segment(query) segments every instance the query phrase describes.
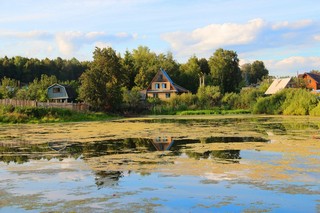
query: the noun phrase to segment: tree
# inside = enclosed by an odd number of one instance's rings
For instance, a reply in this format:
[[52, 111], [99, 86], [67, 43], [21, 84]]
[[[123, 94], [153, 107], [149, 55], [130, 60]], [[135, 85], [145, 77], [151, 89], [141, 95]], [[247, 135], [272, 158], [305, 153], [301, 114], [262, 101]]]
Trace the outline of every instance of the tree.
[[260, 81], [262, 81], [263, 77], [264, 77], [268, 76], [269, 72], [268, 71], [265, 67], [264, 63], [261, 61], [255, 60], [252, 64], [248, 63], [242, 65], [241, 68], [242, 76], [244, 79], [246, 83], [246, 85], [255, 84]]
[[139, 72], [136, 76], [134, 81], [136, 85], [137, 86], [142, 89], [143, 88], [147, 88], [155, 74], [156, 74], [160, 67], [157, 63], [157, 55], [152, 52], [151, 53], [149, 47], [139, 46], [138, 49], [134, 49], [132, 54], [134, 61], [134, 68]]
[[96, 110], [109, 111], [116, 111], [120, 107], [122, 100], [121, 85], [124, 77], [123, 72], [121, 68], [120, 60], [115, 51], [111, 48], [105, 48], [101, 49], [96, 47], [93, 58], [94, 59], [90, 66], [88, 70], [83, 73], [80, 78], [81, 83], [80, 90], [80, 98], [91, 105], [92, 108]]
[[167, 54], [159, 54], [157, 57], [158, 70], [157, 68], [158, 71], [160, 67], [161, 68], [165, 70], [174, 82], [176, 82], [179, 78], [179, 73], [180, 75], [179, 68], [179, 64], [175, 61], [171, 52], [167, 52]]
[[[48, 99], [47, 91], [48, 87], [55, 83], [57, 83], [57, 79], [56, 76], [48, 76], [44, 74], [42, 74], [40, 79], [37, 78], [33, 80], [33, 82], [28, 86], [27, 93], [27, 99], [34, 100], [43, 101], [47, 101]], [[19, 97], [21, 98], [23, 94], [23, 92], [19, 92]]]
[[251, 65], [250, 63], [246, 63], [242, 65], [241, 68], [241, 72], [244, 83], [245, 86], [246, 84], [246, 86], [251, 84], [251, 75], [250, 77], [251, 69]]
[[212, 77], [215, 85], [219, 86], [221, 93], [224, 94], [224, 93], [238, 91], [239, 89], [239, 85], [242, 79], [241, 76], [241, 72], [239, 66], [239, 60], [237, 55], [235, 51], [226, 50], [219, 48], [221, 49], [216, 50], [213, 56], [210, 57], [209, 61], [209, 65]]
[[208, 62], [206, 58], [201, 58], [199, 61], [199, 65], [202, 73], [208, 75], [210, 74], [210, 68]]
[[186, 88], [192, 92], [192, 93], [196, 93], [198, 89], [200, 84], [199, 81], [199, 77], [202, 76], [201, 68], [200, 68], [198, 59], [196, 56], [192, 56], [192, 57], [188, 59], [188, 61], [180, 66], [180, 79], [176, 82], [182, 86]]
[[3, 98], [13, 98], [15, 95], [18, 89], [18, 84], [16, 80], [4, 77], [1, 82], [0, 92], [0, 96]]
[[251, 83], [257, 83], [257, 82], [262, 80], [264, 78], [262, 77], [268, 76], [269, 72], [265, 67], [264, 63], [261, 61], [256, 60], [256, 61], [253, 62], [251, 66], [251, 74], [250, 72], [251, 78]]
[[124, 58], [122, 59], [121, 60], [122, 67], [125, 75], [125, 84], [126, 86], [129, 90], [135, 86], [135, 81], [134, 83], [135, 78], [138, 73], [134, 65], [134, 60], [132, 54], [127, 50], [124, 55]]
[[125, 87], [123, 87], [122, 90], [123, 95], [123, 99], [124, 107], [129, 110], [132, 111], [139, 111], [139, 108], [141, 104], [140, 98], [141, 100], [140, 88], [137, 87], [133, 87], [132, 90], [129, 90]]

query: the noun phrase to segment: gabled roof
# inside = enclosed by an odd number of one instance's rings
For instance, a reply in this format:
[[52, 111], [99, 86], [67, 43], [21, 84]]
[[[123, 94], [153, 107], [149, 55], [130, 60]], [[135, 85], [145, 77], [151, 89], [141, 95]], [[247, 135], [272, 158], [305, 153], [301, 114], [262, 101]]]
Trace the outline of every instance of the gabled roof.
[[172, 86], [177, 92], [188, 92], [190, 91], [186, 89], [173, 82], [173, 81], [164, 69], [160, 68], [160, 69], [156, 75], [155, 75], [150, 84], [148, 88], [148, 89], [151, 88], [152, 82], [154, 82], [160, 73], [161, 74], [162, 74]]
[[73, 88], [69, 85], [63, 84], [53, 83], [55, 84], [51, 84], [53, 85], [49, 86], [47, 90], [48, 90], [53, 87], [55, 86], [64, 87], [66, 91], [68, 98], [72, 98], [70, 99], [76, 98], [76, 93]]
[[287, 86], [291, 80], [291, 77], [287, 78], [279, 79], [275, 79], [265, 93], [267, 95], [274, 94], [279, 91], [287, 87]]
[[308, 75], [318, 83], [320, 83], [320, 74], [312, 73], [307, 73], [303, 74], [303, 76]]

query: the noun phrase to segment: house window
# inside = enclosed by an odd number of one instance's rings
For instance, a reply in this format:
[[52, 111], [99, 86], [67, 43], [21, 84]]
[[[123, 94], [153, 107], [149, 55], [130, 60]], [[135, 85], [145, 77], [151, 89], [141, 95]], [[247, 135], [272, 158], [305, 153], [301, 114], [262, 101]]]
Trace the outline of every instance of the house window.
[[162, 83], [162, 88], [167, 88], [167, 84], [166, 83]]
[[163, 79], [163, 75], [161, 73], [159, 76], [160, 81], [161, 80]]
[[153, 98], [158, 98], [158, 94], [157, 93], [153, 93]]
[[155, 89], [160, 89], [160, 84], [158, 83], [155, 84]]
[[170, 93], [166, 93], [166, 98], [170, 98], [171, 93], [170, 95]]
[[309, 79], [308, 82], [310, 85], [312, 83], [311, 79]]
[[59, 88], [53, 88], [53, 93], [60, 93], [61, 91], [61, 89]]

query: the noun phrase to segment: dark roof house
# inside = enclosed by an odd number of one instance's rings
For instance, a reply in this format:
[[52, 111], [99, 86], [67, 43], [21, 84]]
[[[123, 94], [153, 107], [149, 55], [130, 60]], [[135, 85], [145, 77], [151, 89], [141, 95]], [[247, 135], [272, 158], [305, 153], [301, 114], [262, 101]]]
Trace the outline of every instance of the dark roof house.
[[304, 79], [306, 87], [313, 90], [319, 90], [320, 88], [320, 74], [314, 73], [304, 73], [304, 74], [299, 76], [299, 77]]
[[157, 97], [162, 100], [168, 99], [169, 98], [175, 95], [189, 92], [190, 91], [178, 85], [172, 81], [172, 80], [165, 70], [162, 69], [161, 68], [152, 80], [146, 91], [146, 97]]

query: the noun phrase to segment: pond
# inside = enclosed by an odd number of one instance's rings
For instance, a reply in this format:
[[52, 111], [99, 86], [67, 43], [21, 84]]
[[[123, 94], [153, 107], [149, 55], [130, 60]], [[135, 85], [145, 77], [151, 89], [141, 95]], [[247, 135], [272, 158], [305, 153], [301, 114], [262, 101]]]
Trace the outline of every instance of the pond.
[[174, 212], [320, 212], [320, 118], [240, 115], [238, 116], [159, 116], [140, 118], [123, 119], [105, 122], [89, 122], [54, 124], [0, 125], [0, 212]]

